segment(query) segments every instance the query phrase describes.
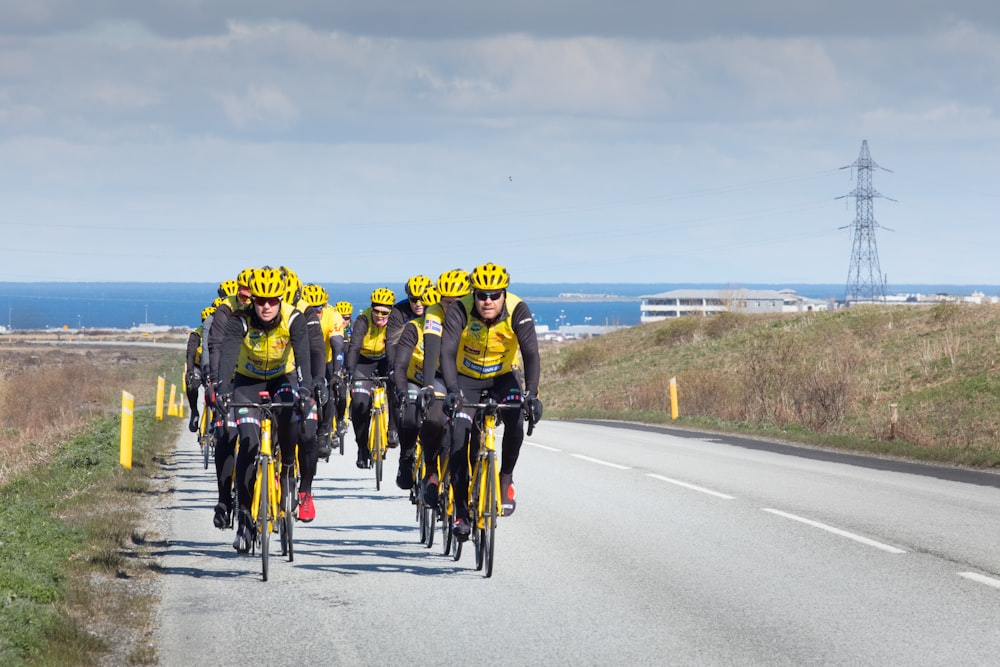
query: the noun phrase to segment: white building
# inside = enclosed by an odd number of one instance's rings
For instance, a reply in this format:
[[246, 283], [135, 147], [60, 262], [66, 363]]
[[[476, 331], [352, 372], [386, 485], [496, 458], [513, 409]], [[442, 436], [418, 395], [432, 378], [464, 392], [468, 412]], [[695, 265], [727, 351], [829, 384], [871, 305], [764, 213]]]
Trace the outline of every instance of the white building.
[[827, 302], [797, 295], [793, 290], [752, 290], [736, 288], [732, 289], [681, 289], [642, 297], [641, 308], [641, 323], [693, 315], [705, 316], [726, 312], [751, 313], [788, 313], [827, 310], [829, 306]]

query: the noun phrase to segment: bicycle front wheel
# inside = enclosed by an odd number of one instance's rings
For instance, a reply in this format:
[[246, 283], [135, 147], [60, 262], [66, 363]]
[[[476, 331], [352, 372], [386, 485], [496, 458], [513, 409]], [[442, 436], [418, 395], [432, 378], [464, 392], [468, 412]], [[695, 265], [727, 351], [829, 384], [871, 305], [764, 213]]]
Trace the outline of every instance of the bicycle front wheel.
[[378, 428], [379, 424], [379, 420], [375, 420], [375, 429], [374, 436], [372, 440], [373, 445], [370, 451], [373, 461], [375, 472], [376, 490], [380, 490], [383, 477], [383, 467], [385, 452], [385, 444], [383, 432]]
[[498, 477], [496, 467], [497, 463], [495, 455], [488, 458], [489, 462], [486, 483], [484, 525], [482, 530], [480, 547], [483, 551], [483, 558], [485, 566], [485, 576], [488, 578], [492, 576], [495, 550], [495, 535], [498, 513], [498, 494], [497, 481]]
[[270, 467], [266, 461], [259, 466], [257, 483], [260, 487], [260, 500], [258, 511], [257, 529], [261, 552], [262, 577], [263, 581], [268, 581], [269, 565], [269, 543], [271, 519], [270, 514], [270, 496], [272, 483], [270, 477]]

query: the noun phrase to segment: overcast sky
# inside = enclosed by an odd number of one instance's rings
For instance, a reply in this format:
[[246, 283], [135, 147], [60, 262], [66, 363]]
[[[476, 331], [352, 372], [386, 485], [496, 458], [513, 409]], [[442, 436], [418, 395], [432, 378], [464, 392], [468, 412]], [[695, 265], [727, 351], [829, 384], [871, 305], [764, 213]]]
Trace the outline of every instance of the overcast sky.
[[839, 0], [512, 0], [488, 3], [455, 0], [274, 2], [270, 0], [0, 0], [0, 228], [4, 236], [0, 281], [218, 281], [258, 264], [289, 265], [307, 282], [398, 281], [489, 261], [507, 265], [515, 282], [630, 282], [843, 283], [848, 278], [856, 215], [851, 168], [865, 139], [880, 169], [874, 173], [875, 200], [880, 267], [891, 283], [1000, 284], [1000, 188], [1000, 5], [993, 0]]

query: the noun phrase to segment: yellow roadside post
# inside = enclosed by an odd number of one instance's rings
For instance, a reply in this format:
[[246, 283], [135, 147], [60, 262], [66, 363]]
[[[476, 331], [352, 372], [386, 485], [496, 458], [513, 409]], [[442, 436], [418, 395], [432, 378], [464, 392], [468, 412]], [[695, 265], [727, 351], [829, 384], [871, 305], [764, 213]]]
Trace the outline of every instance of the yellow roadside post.
[[165, 379], [160, 375], [157, 379], [156, 404], [155, 407], [155, 416], [157, 420], [162, 421], [163, 419], [163, 407], [165, 383]]
[[176, 385], [172, 383], [170, 389], [169, 397], [168, 402], [168, 410], [167, 412], [168, 416], [175, 416], [177, 412], [175, 404], [176, 389]]
[[676, 377], [671, 377], [669, 384], [669, 391], [671, 415], [671, 419], [677, 419], [679, 415], [678, 404], [678, 397]]
[[120, 450], [120, 463], [123, 467], [131, 469], [132, 465], [132, 451], [134, 408], [134, 396], [123, 390], [122, 395], [121, 417]]

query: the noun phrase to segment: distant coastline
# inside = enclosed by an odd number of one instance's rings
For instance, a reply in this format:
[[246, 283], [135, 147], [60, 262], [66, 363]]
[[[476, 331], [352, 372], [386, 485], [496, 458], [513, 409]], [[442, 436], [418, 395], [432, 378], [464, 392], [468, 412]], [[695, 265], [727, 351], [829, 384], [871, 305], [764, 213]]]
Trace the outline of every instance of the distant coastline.
[[[216, 296], [216, 283], [82, 282], [0, 282], [0, 325], [14, 330], [35, 329], [68, 329], [81, 330], [97, 328], [130, 329], [143, 325], [196, 328], [200, 322], [199, 314]], [[774, 290], [789, 289], [806, 298], [834, 301], [844, 299], [844, 284], [816, 284], [794, 283], [769, 284], [751, 283], [515, 283], [510, 288], [529, 305], [538, 323], [554, 328], [566, 325], [632, 326], [640, 322], [642, 297], [679, 289], [765, 289]], [[989, 297], [1000, 295], [1000, 285], [907, 284], [888, 286], [887, 293], [969, 295], [979, 291]], [[371, 291], [385, 283], [321, 283], [329, 291], [332, 301], [346, 300], [354, 304], [356, 313], [366, 307]], [[402, 299], [403, 285], [391, 286]]]

